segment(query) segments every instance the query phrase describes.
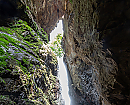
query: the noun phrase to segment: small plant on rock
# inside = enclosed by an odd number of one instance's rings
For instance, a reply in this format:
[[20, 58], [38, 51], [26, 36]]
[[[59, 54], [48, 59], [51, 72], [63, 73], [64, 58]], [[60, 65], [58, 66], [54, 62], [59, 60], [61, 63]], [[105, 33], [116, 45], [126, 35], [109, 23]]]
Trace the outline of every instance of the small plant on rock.
[[62, 38], [61, 34], [58, 34], [56, 37], [54, 42], [52, 42], [50, 47], [52, 50], [56, 55], [56, 56], [61, 57], [64, 55], [63, 48], [62, 50], [61, 43]]

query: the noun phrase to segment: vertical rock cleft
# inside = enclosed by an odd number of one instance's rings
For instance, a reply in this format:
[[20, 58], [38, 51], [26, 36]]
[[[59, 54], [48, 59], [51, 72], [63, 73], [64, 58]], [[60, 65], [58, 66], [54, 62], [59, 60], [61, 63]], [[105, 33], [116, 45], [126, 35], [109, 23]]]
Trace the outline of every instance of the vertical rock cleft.
[[24, 5], [28, 6], [33, 14], [33, 17], [36, 22], [45, 30], [46, 33], [47, 31], [48, 36], [55, 27], [58, 20], [61, 19], [62, 15], [63, 17], [64, 11], [64, 2], [61, 0], [21, 0]]
[[56, 72], [57, 61], [55, 56], [49, 48], [47, 44], [49, 37], [46, 33], [47, 32], [48, 34], [54, 29], [55, 25], [64, 13], [64, 31], [63, 42], [62, 42], [65, 53], [65, 59], [72, 81], [71, 85], [73, 94], [72, 97], [76, 100], [75, 105], [108, 105], [112, 104], [121, 105], [128, 105], [130, 102], [130, 94], [129, 90], [130, 86], [129, 58], [130, 40], [129, 34], [130, 34], [129, 28], [130, 18], [129, 14], [130, 12], [130, 7], [129, 9], [130, 2], [127, 0], [59, 0], [0, 0], [0, 94], [1, 92], [0, 100], [1, 104], [37, 104], [50, 104], [52, 105], [57, 104], [58, 90], [58, 80], [56, 79], [57, 71]]

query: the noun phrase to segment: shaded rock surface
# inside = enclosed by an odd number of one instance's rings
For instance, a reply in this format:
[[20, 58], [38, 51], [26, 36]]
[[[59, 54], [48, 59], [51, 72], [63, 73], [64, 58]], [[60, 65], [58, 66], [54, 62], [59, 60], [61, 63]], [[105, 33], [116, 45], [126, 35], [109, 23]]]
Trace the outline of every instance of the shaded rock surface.
[[[115, 76], [116, 80], [115, 83], [112, 89], [110, 90], [108, 98], [113, 104], [122, 105], [126, 105], [130, 104], [130, 94], [129, 90], [130, 86], [129, 85], [130, 81], [129, 68], [129, 48], [130, 50], [129, 41], [130, 40], [129, 33], [129, 24], [130, 20], [129, 15], [129, 6], [130, 2], [126, 0], [125, 1], [121, 0], [119, 1], [113, 0], [115, 1], [108, 1], [104, 2], [104, 7], [101, 2], [101, 4], [99, 4], [99, 12], [100, 10], [99, 17], [99, 30], [101, 34], [100, 35], [99, 39], [103, 41], [103, 46], [105, 49], [105, 50], [109, 49], [111, 53], [110, 56], [107, 52], [107, 56], [113, 58], [117, 64], [118, 66], [118, 71], [116, 77]], [[104, 17], [105, 15], [105, 19]]]
[[[71, 89], [70, 94], [75, 101], [74, 105], [130, 105], [130, 94], [129, 90], [130, 86], [129, 57], [129, 43], [130, 39], [129, 35], [130, 31], [129, 27], [130, 17], [130, 7], [129, 9], [130, 2], [127, 0], [12, 0], [0, 0], [0, 69], [0, 104], [8, 104], [12, 105], [19, 104], [36, 104], [53, 105], [57, 104], [59, 86], [58, 85], [58, 81], [56, 77], [57, 73], [57, 61], [55, 56], [50, 49], [46, 43], [43, 44], [43, 42], [47, 42], [49, 38], [48, 34], [48, 38], [46, 32], [49, 34], [55, 27], [58, 20], [64, 15], [63, 23], [64, 25], [64, 34], [63, 38], [62, 43], [65, 53], [65, 61], [67, 65], [69, 71], [71, 84], [70, 85]], [[41, 27], [44, 29], [43, 31]]]
[[71, 76], [73, 89], [77, 95], [73, 95], [79, 105], [86, 105], [87, 103], [91, 105], [108, 105], [112, 104], [119, 105], [126, 105], [130, 104], [129, 95], [130, 95], [129, 90], [129, 78], [130, 80], [129, 73], [129, 38], [130, 40], [129, 33], [129, 1], [119, 0], [121, 1], [113, 0], [72, 0], [72, 3], [67, 3], [66, 8], [66, 12], [63, 20], [64, 22], [64, 35], [62, 44], [65, 52], [65, 59]]
[[49, 35], [51, 31], [55, 28], [57, 21], [63, 16], [64, 12], [64, 2], [61, 0], [21, 0], [23, 3], [24, 4], [29, 7], [32, 13], [33, 13], [33, 17], [34, 19], [45, 31]]
[[[24, 20], [25, 20], [30, 23], [29, 18], [34, 21], [38, 24], [38, 28], [42, 27], [44, 30], [48, 35], [48, 39], [49, 39], [49, 35], [51, 31], [55, 28], [57, 22], [63, 15], [65, 11], [64, 8], [64, 2], [61, 0], [12, 0], [14, 1], [8, 0], [0, 0], [0, 14], [1, 12], [0, 19], [1, 17], [0, 24], [3, 25], [4, 25], [11, 22], [16, 18], [19, 17]], [[27, 14], [24, 13], [27, 12]], [[2, 21], [3, 20], [5, 21]]]

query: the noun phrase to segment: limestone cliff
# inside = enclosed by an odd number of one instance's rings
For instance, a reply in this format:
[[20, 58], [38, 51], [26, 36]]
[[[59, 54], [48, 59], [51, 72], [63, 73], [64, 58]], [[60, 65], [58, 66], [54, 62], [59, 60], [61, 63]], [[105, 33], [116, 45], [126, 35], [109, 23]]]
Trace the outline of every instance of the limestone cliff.
[[63, 16], [64, 12], [64, 2], [61, 0], [21, 0], [23, 3], [24, 4], [29, 7], [32, 13], [33, 13], [33, 17], [35, 21], [40, 25], [38, 26], [41, 26], [44, 30], [49, 35], [51, 31], [55, 28], [57, 21]]
[[127, 105], [130, 103], [129, 83], [130, 83], [129, 78], [130, 80], [129, 73], [129, 38], [130, 40], [129, 33], [129, 6], [130, 2], [126, 0], [119, 0], [121, 1], [113, 0], [72, 0], [71, 3], [66, 0], [66, 11], [64, 21], [64, 29], [63, 46], [65, 53], [65, 60], [67, 64], [70, 74], [72, 78], [72, 86], [76, 95], [73, 97], [77, 100], [77, 104], [88, 105], [86, 104], [95, 105], [108, 105], [112, 104], [121, 105]]
[[0, 0], [0, 22], [1, 20], [0, 27], [0, 104], [3, 105], [56, 105], [58, 104], [59, 86], [57, 77], [57, 60], [55, 55], [52, 51], [47, 44], [47, 35], [45, 31], [37, 25], [33, 18], [33, 14], [31, 12], [30, 8], [18, 0], [13, 1], [9, 0]]
[[130, 2], [127, 0], [0, 0], [0, 81], [0, 104], [8, 104], [13, 105], [18, 104], [27, 105], [34, 104], [53, 105], [58, 104], [57, 97], [58, 99], [58, 81], [56, 77], [57, 65], [57, 61], [55, 56], [50, 49], [47, 44], [49, 33], [53, 30], [56, 25], [57, 21], [64, 15], [63, 23], [64, 25], [64, 34], [62, 44], [65, 54], [64, 58], [68, 68], [72, 83], [70, 86], [73, 89], [69, 92], [71, 93], [76, 105], [130, 105], [130, 90], [129, 92], [130, 84], [130, 71], [129, 73], [130, 65], [129, 61], [130, 39], [129, 35], [130, 33], [129, 25], [130, 21], [130, 6], [129, 8]]

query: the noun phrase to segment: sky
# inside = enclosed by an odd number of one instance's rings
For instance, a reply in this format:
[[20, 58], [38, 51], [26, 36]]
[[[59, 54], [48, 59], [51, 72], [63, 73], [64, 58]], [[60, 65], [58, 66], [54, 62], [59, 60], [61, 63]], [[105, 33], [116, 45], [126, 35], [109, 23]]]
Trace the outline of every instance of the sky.
[[63, 36], [63, 29], [62, 20], [59, 20], [58, 25], [57, 23], [57, 27], [55, 27], [55, 28], [50, 34], [50, 41], [51, 43], [58, 34], [62, 34]]

